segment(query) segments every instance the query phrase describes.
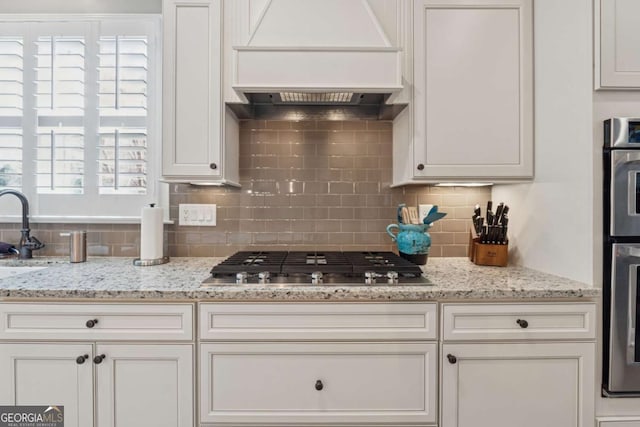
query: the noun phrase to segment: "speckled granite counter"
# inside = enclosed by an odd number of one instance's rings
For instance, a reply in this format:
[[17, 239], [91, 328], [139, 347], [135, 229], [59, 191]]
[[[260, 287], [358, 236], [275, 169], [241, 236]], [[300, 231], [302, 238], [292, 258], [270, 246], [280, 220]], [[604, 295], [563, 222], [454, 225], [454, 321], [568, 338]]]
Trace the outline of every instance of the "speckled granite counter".
[[411, 286], [290, 286], [234, 285], [207, 287], [199, 286], [214, 264], [220, 262], [222, 258], [172, 258], [168, 264], [151, 267], [133, 267], [131, 258], [111, 258], [95, 257], [84, 263], [71, 264], [64, 258], [38, 258], [28, 261], [0, 261], [0, 267], [21, 265], [36, 266], [45, 265], [49, 268], [0, 279], [0, 299], [75, 299], [218, 300], [327, 301], [349, 300], [376, 301], [403, 301], [469, 299], [489, 300], [502, 299], [568, 299], [595, 298], [600, 296], [600, 290], [578, 282], [520, 267], [479, 267], [471, 263], [465, 258], [430, 258], [424, 270], [431, 285]]

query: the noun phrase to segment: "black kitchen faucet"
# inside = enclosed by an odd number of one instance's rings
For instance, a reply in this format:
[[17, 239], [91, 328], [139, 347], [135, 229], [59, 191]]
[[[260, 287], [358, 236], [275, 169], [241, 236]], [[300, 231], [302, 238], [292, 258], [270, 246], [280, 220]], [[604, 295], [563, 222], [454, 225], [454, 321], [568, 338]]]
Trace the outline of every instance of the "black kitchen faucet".
[[31, 259], [33, 250], [41, 249], [45, 245], [36, 238], [31, 236], [30, 237], [29, 217], [29, 205], [26, 196], [17, 190], [8, 189], [0, 191], [0, 197], [9, 194], [15, 195], [20, 201], [22, 205], [22, 222], [21, 237], [18, 248], [19, 252], [19, 259]]

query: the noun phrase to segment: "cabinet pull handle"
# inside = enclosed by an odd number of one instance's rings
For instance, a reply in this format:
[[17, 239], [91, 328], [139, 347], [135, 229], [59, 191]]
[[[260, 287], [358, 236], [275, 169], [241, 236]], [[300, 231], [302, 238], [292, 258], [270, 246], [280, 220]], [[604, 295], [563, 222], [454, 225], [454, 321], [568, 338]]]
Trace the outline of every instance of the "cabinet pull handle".
[[321, 380], [317, 380], [315, 384], [315, 389], [319, 391], [323, 389], [323, 384]]
[[211, 168], [209, 169], [216, 170], [218, 167], [216, 163], [210, 163], [209, 167]]
[[425, 167], [424, 164], [421, 163], [417, 165], [417, 169], [420, 171], [424, 170]]
[[529, 324], [528, 323], [526, 320], [522, 319], [517, 319], [516, 322], [522, 329], [527, 328]]
[[457, 362], [457, 358], [453, 355], [451, 354], [447, 354], [447, 356], [446, 356], [450, 364], [455, 364]]
[[89, 328], [93, 328], [97, 323], [98, 325], [98, 319], [91, 319], [93, 320], [88, 320], [86, 323], [86, 327]]
[[76, 359], [76, 363], [79, 364], [79, 365], [84, 363], [89, 357], [89, 355], [87, 354], [79, 356]]
[[102, 362], [106, 356], [105, 354], [101, 354], [94, 357], [93, 361], [95, 364], [99, 364], [102, 363]]

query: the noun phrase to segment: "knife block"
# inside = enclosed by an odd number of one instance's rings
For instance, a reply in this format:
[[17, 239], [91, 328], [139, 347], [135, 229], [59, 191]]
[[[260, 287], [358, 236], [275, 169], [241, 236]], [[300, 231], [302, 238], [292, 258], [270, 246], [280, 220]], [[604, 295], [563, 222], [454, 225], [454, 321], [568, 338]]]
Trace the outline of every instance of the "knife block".
[[470, 233], [469, 252], [468, 254], [471, 261], [478, 265], [506, 267], [508, 263], [508, 244], [486, 244], [480, 243], [480, 238], [479, 238], [472, 226]]

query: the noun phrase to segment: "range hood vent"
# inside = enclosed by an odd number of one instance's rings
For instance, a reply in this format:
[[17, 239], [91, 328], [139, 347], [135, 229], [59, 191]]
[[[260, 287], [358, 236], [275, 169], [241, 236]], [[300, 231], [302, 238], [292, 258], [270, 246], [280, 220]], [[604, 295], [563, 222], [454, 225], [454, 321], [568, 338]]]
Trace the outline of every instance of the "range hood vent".
[[313, 104], [319, 105], [320, 104], [348, 104], [357, 103], [358, 99], [353, 92], [321, 92], [317, 93], [311, 92], [279, 92], [281, 93], [272, 94], [272, 100], [274, 104], [296, 104], [300, 105]]
[[[392, 105], [384, 106], [390, 96], [402, 90], [402, 51], [399, 47], [397, 17], [389, 11], [399, 10], [395, 0], [277, 0], [260, 1], [253, 0], [243, 19], [250, 24], [245, 38], [233, 48], [232, 86], [241, 101], [252, 103], [247, 108], [230, 105], [237, 114], [240, 110], [257, 118], [264, 113], [275, 119], [292, 114], [292, 107], [325, 107], [324, 114], [319, 108], [303, 109], [307, 118], [312, 110], [324, 117], [343, 115], [348, 118], [388, 119], [397, 108]], [[360, 115], [356, 109], [367, 110]]]
[[[249, 104], [243, 103], [227, 103], [227, 105], [239, 119], [284, 120], [392, 120], [408, 105], [399, 103], [393, 104], [386, 104], [389, 95], [381, 94], [359, 93], [318, 93], [290, 92], [283, 97], [283, 93], [246, 93]], [[338, 97], [339, 101], [333, 99]]]

